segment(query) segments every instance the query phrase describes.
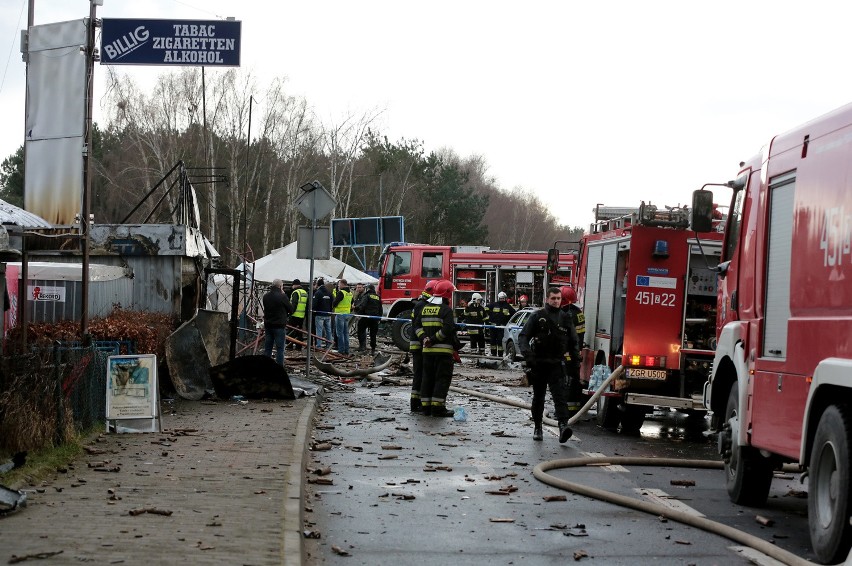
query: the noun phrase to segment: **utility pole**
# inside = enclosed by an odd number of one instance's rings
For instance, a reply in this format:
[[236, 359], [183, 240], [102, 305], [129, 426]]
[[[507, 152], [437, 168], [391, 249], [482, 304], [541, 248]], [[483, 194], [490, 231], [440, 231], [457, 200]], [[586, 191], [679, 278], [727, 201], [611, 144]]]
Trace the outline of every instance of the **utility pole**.
[[81, 315], [81, 338], [85, 346], [88, 335], [88, 322], [89, 314], [88, 310], [90, 263], [90, 201], [91, 197], [93, 138], [92, 134], [93, 118], [93, 90], [94, 66], [96, 55], [96, 6], [102, 4], [102, 0], [90, 0], [90, 10], [87, 33], [86, 58], [86, 77], [87, 86], [84, 136], [84, 166], [83, 170], [84, 178], [80, 220], [82, 243]]
[[247, 254], [248, 250], [247, 237], [247, 227], [248, 223], [247, 218], [247, 202], [250, 185], [251, 176], [250, 175], [250, 155], [251, 133], [252, 111], [253, 96], [250, 96], [249, 105], [248, 130], [245, 171], [246, 178], [243, 203], [243, 208], [242, 212], [243, 220], [242, 246], [244, 254]]

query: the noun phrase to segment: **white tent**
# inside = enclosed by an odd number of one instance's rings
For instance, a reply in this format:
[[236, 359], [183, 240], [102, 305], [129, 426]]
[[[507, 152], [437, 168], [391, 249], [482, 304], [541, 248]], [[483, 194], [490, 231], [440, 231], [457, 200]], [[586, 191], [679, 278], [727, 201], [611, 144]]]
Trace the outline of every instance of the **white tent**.
[[[276, 249], [269, 254], [259, 259], [254, 262], [254, 280], [270, 283], [276, 278], [288, 283], [297, 279], [307, 284], [310, 280], [310, 259], [297, 259], [297, 242], [293, 242], [284, 247]], [[353, 285], [357, 283], [372, 284], [378, 283], [378, 279], [333, 257], [327, 260], [314, 260], [314, 277], [322, 277], [327, 282], [335, 282], [341, 279], [346, 279], [349, 285]], [[237, 269], [244, 269], [242, 263]]]

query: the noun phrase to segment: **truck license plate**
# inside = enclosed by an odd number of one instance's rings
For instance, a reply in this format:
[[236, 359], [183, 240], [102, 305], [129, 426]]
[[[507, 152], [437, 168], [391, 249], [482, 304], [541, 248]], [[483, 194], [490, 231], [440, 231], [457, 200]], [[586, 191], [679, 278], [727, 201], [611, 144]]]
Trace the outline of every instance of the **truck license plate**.
[[637, 368], [627, 370], [628, 377], [633, 378], [656, 379], [666, 379], [667, 375], [665, 370], [657, 370]]

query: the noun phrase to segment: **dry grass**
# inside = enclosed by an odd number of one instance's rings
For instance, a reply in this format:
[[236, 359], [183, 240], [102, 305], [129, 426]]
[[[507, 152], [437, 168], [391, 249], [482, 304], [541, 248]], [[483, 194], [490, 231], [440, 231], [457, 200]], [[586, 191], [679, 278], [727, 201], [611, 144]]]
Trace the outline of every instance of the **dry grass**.
[[[56, 380], [53, 369], [42, 357], [46, 355], [30, 355], [26, 360], [18, 359], [16, 364], [23, 367], [6, 369], [5, 387], [0, 394], [0, 454], [9, 454], [52, 446], [56, 438], [70, 438], [74, 432], [70, 403], [56, 391]], [[59, 399], [61, 399], [64, 418], [59, 422]]]
[[54, 477], [60, 469], [67, 468], [82, 456], [84, 441], [97, 431], [93, 431], [73, 436], [66, 442], [58, 446], [44, 448], [28, 453], [25, 465], [0, 476], [0, 483], [14, 489], [21, 489], [28, 486], [35, 486], [50, 478]]

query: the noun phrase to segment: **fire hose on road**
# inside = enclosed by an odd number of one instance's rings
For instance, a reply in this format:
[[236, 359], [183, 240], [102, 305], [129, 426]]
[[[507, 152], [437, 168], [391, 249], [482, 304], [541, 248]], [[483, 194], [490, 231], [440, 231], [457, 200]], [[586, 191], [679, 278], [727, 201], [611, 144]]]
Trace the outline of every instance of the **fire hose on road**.
[[[561, 479], [547, 473], [552, 470], [592, 465], [620, 465], [694, 468], [711, 469], [723, 469], [723, 463], [715, 460], [698, 460], [663, 458], [613, 457], [585, 457], [579, 458], [553, 460], [540, 463], [534, 467], [533, 474], [535, 478], [544, 483], [574, 493], [651, 514], [655, 516], [660, 516], [716, 534], [758, 551], [786, 565], [793, 566], [813, 565], [813, 563], [760, 538], [715, 521], [671, 509], [667, 507]], [[623, 366], [618, 366], [578, 412], [569, 421], [569, 425], [575, 424], [597, 401], [613, 380], [622, 374], [624, 370]], [[452, 386], [453, 391], [521, 408], [529, 409], [530, 405], [522, 402], [458, 387]], [[553, 426], [558, 424], [555, 420], [545, 418], [545, 424]]]
[[[615, 457], [581, 457], [583, 458], [561, 459], [542, 462], [534, 467], [533, 474], [536, 479], [551, 486], [574, 493], [673, 520], [723, 537], [758, 551], [788, 566], [802, 566], [815, 564], [760, 538], [715, 521], [692, 515], [663, 506], [561, 479], [547, 473], [553, 470], [592, 465], [615, 465], [723, 469], [721, 461], [665, 458]], [[451, 385], [451, 391], [523, 409], [531, 409], [528, 403]], [[568, 421], [571, 426], [594, 405], [613, 380], [620, 376], [625, 369], [619, 365], [578, 412]], [[543, 422], [550, 426], [558, 426], [557, 421], [546, 417]], [[852, 552], [845, 563], [852, 564]], [[383, 378], [370, 376], [371, 379], [381, 380]]]

